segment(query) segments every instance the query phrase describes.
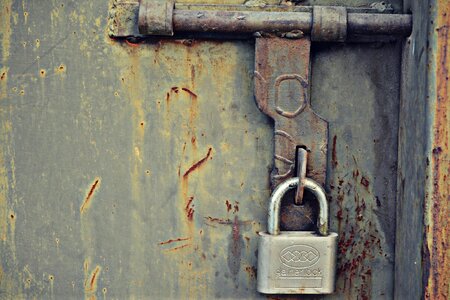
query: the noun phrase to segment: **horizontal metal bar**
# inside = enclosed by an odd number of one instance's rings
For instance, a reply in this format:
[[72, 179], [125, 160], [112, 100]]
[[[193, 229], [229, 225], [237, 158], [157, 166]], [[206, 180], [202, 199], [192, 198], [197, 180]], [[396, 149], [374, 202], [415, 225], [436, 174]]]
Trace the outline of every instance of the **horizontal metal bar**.
[[114, 0], [109, 12], [109, 36], [116, 38], [138, 38], [154, 36], [158, 37], [174, 35], [178, 38], [247, 39], [257, 32], [280, 34], [298, 30], [311, 35], [311, 39], [315, 41], [335, 41], [358, 42], [391, 41], [410, 34], [412, 26], [412, 15], [392, 14], [393, 10], [390, 6], [346, 7], [293, 6], [279, 5], [266, 5], [260, 6], [175, 3], [172, 11], [167, 9], [162, 13], [161, 5], [156, 5], [160, 2], [173, 3], [172, 0], [140, 0], [140, 2], [131, 0]]
[[[295, 30], [299, 30], [308, 35], [311, 31], [313, 19], [311, 12], [260, 12], [254, 11], [250, 12], [194, 10], [179, 10], [175, 9], [173, 17], [173, 26], [175, 32], [215, 32], [232, 33], [271, 32], [289, 32]], [[411, 15], [393, 14], [370, 14], [348, 13], [348, 34], [375, 35], [392, 35], [407, 36], [411, 33], [412, 21]]]
[[410, 36], [412, 29], [412, 16], [405, 14], [371, 14], [353, 13], [349, 13], [348, 18], [347, 29], [350, 34], [373, 35], [388, 35]]
[[[175, 5], [175, 9], [180, 10], [192, 10], [235, 11], [254, 11], [277, 12], [313, 12], [313, 6], [303, 5], [265, 5], [267, 4], [259, 5], [254, 5], [230, 4], [209, 4], [187, 3], [181, 3], [177, 2]], [[382, 5], [377, 8], [369, 6], [347, 7], [346, 6], [346, 10], [350, 13], [373, 13], [384, 14], [395, 13], [392, 7], [388, 5]]]
[[175, 10], [173, 17], [174, 30], [181, 32], [213, 32], [236, 33], [251, 33], [260, 31], [269, 32], [287, 32], [295, 30], [300, 30], [306, 33], [310, 32], [312, 21], [311, 13], [283, 12], [244, 12], [222, 11], [208, 11], [204, 10], [200, 11], [190, 10]]

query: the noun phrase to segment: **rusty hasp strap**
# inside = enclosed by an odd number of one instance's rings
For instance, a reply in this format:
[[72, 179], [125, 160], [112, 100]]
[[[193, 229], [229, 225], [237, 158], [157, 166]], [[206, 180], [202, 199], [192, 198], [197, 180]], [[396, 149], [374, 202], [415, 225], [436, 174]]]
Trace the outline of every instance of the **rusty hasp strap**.
[[315, 6], [305, 11], [292, 11], [287, 7], [279, 6], [275, 12], [273, 7], [268, 10], [220, 10], [220, 6], [210, 5], [208, 10], [201, 6], [197, 10], [195, 5], [179, 8], [175, 7], [173, 0], [140, 0], [138, 20], [139, 35], [154, 35], [169, 36], [178, 33], [251, 33], [259, 32], [282, 33], [293, 31], [301, 31], [306, 34], [311, 34], [311, 41], [330, 41], [341, 42], [345, 41], [348, 35], [385, 35], [406, 36], [410, 34], [412, 25], [411, 15], [401, 14], [363, 13], [355, 13], [347, 7]]
[[275, 160], [271, 181], [273, 189], [282, 181], [295, 176], [294, 171], [296, 156], [297, 146], [304, 146], [311, 151], [307, 158], [307, 169], [306, 176], [324, 185], [326, 171], [328, 136], [328, 123], [314, 112], [310, 105], [309, 94], [309, 79], [310, 47], [311, 43], [308, 37], [300, 39], [289, 39], [274, 37], [270, 38], [256, 38], [255, 87], [254, 94], [259, 109], [274, 120], [275, 146]]

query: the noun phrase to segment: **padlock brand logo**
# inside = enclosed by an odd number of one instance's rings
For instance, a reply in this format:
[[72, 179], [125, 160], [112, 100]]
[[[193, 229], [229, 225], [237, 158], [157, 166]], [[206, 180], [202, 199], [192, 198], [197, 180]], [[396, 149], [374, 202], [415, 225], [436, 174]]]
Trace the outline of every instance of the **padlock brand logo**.
[[280, 252], [280, 259], [283, 264], [288, 267], [299, 269], [307, 268], [312, 266], [317, 263], [320, 257], [318, 250], [313, 247], [306, 245], [293, 245], [285, 248]]

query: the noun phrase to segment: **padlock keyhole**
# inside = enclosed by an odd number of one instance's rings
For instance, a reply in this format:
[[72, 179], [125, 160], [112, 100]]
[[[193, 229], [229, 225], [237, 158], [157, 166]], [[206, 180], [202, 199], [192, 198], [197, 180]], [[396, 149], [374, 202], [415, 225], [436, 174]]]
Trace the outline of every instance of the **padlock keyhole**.
[[319, 209], [319, 205], [317, 200], [313, 194], [308, 190], [305, 189], [304, 194], [303, 201], [303, 205], [296, 205], [294, 202], [295, 192], [295, 188], [286, 193], [282, 200], [281, 204], [280, 227], [282, 231], [315, 231], [317, 228], [317, 222]]

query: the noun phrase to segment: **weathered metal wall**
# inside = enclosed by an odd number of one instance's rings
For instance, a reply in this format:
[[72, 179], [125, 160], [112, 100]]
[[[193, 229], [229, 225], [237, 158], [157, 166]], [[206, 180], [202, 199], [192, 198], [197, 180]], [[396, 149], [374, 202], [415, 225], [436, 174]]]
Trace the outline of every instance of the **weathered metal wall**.
[[396, 267], [396, 297], [411, 299], [449, 299], [450, 272], [449, 263], [450, 253], [448, 227], [450, 186], [448, 182], [450, 169], [448, 148], [450, 123], [448, 119], [449, 111], [448, 71], [449, 67], [448, 27], [450, 22], [449, 7], [447, 1], [405, 1], [405, 11], [412, 11], [414, 19], [414, 30], [412, 36], [405, 42], [403, 61], [403, 81], [400, 114], [398, 200], [397, 216]]
[[[203, 41], [193, 40], [157, 41], [135, 44], [112, 40], [107, 35], [108, 1], [5, 1], [1, 3], [0, 164], [0, 297], [5, 298], [234, 298], [258, 298], [255, 288], [255, 277], [257, 232], [265, 228], [270, 173], [273, 153], [271, 122], [256, 108], [253, 97], [254, 41]], [[330, 195], [332, 229], [340, 233], [337, 293], [327, 299], [393, 298], [397, 140], [400, 66], [400, 45], [381, 44], [315, 45], [312, 51], [312, 107], [331, 123], [327, 189]], [[365, 5], [371, 1], [345, 1], [349, 5]], [[395, 1], [394, 7], [401, 8], [401, 1]]]

